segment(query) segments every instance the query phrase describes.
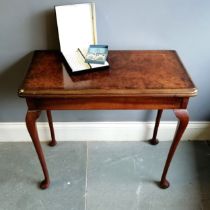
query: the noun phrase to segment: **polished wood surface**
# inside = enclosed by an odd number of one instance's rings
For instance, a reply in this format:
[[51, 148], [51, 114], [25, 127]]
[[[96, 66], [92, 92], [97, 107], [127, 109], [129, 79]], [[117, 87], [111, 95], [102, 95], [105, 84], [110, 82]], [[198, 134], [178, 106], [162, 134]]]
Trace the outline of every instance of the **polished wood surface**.
[[35, 97], [77, 97], [86, 95], [87, 96], [120, 96], [124, 95], [149, 96], [185, 96], [187, 97], [195, 95], [197, 91], [193, 83], [175, 51], [169, 51], [165, 50], [161, 51], [109, 51], [109, 60], [110, 66], [109, 70], [100, 71], [77, 74], [68, 74], [68, 67], [65, 63], [60, 51], [35, 51], [32, 62], [23, 84], [19, 90], [19, 96], [26, 97], [26, 96]]
[[197, 90], [175, 51], [165, 51], [113, 51], [109, 52], [109, 57], [110, 69], [96, 72], [89, 72], [78, 74], [69, 73], [68, 67], [60, 52], [56, 51], [35, 51], [31, 64], [22, 85], [18, 91], [18, 96], [26, 98], [28, 109], [26, 116], [26, 124], [34, 145], [41, 164], [45, 179], [41, 182], [40, 187], [45, 190], [50, 183], [47, 167], [41, 146], [36, 126], [36, 122], [42, 110], [47, 111], [48, 120], [52, 139], [49, 145], [54, 146], [56, 143], [51, 112], [51, 110], [92, 110], [96, 109], [101, 110], [105, 109], [112, 110], [120, 109], [124, 110], [131, 109], [154, 109], [158, 110], [153, 136], [150, 142], [154, 145], [158, 143], [157, 137], [158, 129], [162, 113], [164, 109], [174, 109], [175, 116], [180, 120], [167, 158], [160, 183], [160, 187], [164, 189], [170, 186], [166, 178], [169, 167], [177, 146], [187, 126], [189, 119], [187, 108], [189, 97], [197, 95]]

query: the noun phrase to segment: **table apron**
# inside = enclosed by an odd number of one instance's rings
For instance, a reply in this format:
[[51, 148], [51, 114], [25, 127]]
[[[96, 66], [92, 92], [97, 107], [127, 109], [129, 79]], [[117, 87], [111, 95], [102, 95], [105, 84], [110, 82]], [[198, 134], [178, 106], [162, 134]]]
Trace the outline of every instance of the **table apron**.
[[121, 109], [128, 110], [132, 109], [136, 110], [141, 109], [185, 109], [187, 106], [189, 98], [187, 97], [100, 97], [102, 98], [96, 97], [97, 98], [91, 97], [85, 98], [26, 98], [27, 103], [29, 110], [116, 110]]

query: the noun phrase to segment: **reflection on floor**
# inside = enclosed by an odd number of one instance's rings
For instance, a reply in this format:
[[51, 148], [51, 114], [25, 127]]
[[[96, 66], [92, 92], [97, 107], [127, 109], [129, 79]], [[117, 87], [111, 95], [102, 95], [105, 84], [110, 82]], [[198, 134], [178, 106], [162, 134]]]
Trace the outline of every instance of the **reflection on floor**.
[[43, 143], [43, 148], [45, 153], [52, 184], [48, 190], [39, 190], [38, 183], [43, 177], [37, 157], [32, 144], [30, 143], [0, 143], [0, 209], [7, 210], [16, 209], [21, 210], [26, 209], [43, 210], [45, 209], [54, 210], [118, 210], [206, 210], [210, 209], [210, 146], [205, 142], [181, 142], [177, 150], [169, 171], [168, 178], [172, 186], [164, 191], [157, 186], [171, 142], [161, 142], [156, 146], [149, 145], [147, 142], [58, 142], [58, 145], [52, 148]]

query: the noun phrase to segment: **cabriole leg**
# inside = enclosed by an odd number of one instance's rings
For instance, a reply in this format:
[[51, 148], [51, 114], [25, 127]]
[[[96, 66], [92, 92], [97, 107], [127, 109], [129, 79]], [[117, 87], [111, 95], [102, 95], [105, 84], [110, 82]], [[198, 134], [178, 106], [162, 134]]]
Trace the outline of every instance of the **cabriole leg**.
[[157, 138], [157, 134], [159, 125], [163, 110], [161, 109], [162, 110], [158, 110], [156, 119], [155, 126], [153, 133], [153, 135], [152, 139], [149, 140], [150, 144], [155, 145], [157, 145], [159, 142]]
[[188, 124], [189, 120], [189, 116], [187, 110], [183, 109], [178, 109], [180, 110], [174, 110], [175, 116], [178, 118], [179, 122], [177, 126], [177, 129], [171, 146], [169, 151], [168, 155], [163, 172], [160, 183], [160, 187], [164, 189], [168, 188], [170, 185], [166, 178], [169, 167], [172, 159], [177, 147], [180, 140]]
[[50, 146], [55, 146], [57, 143], [55, 139], [55, 136], [54, 131], [52, 118], [51, 111], [49, 110], [45, 111], [47, 112], [48, 123], [50, 128], [51, 137], [51, 141], [49, 143]]
[[50, 181], [47, 167], [43, 152], [41, 146], [36, 126], [36, 121], [40, 115], [41, 112], [39, 111], [28, 111], [26, 115], [26, 124], [27, 128], [32, 140], [36, 151], [42, 168], [44, 175], [45, 179], [40, 183], [40, 187], [41, 189], [45, 189], [49, 187]]

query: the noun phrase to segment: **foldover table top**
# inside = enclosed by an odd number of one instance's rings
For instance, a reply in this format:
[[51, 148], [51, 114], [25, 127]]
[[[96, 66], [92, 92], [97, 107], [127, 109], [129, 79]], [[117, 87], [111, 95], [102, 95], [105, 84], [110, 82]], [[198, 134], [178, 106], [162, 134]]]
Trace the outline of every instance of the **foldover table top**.
[[43, 51], [35, 51], [33, 57], [32, 62], [26, 75], [22, 85], [18, 92], [20, 97], [75, 97], [79, 95], [86, 96], [104, 96], [108, 95], [119, 96], [127, 95], [146, 96], [163, 96], [190, 97], [197, 94], [197, 90], [191, 79], [175, 51], [171, 50], [156, 50], [128, 51], [124, 50], [120, 51], [109, 51], [108, 61], [111, 67], [107, 70], [101, 70], [90, 72], [83, 72], [78, 74], [70, 73], [68, 65], [67, 66], [61, 53], [58, 51], [41, 50]]

